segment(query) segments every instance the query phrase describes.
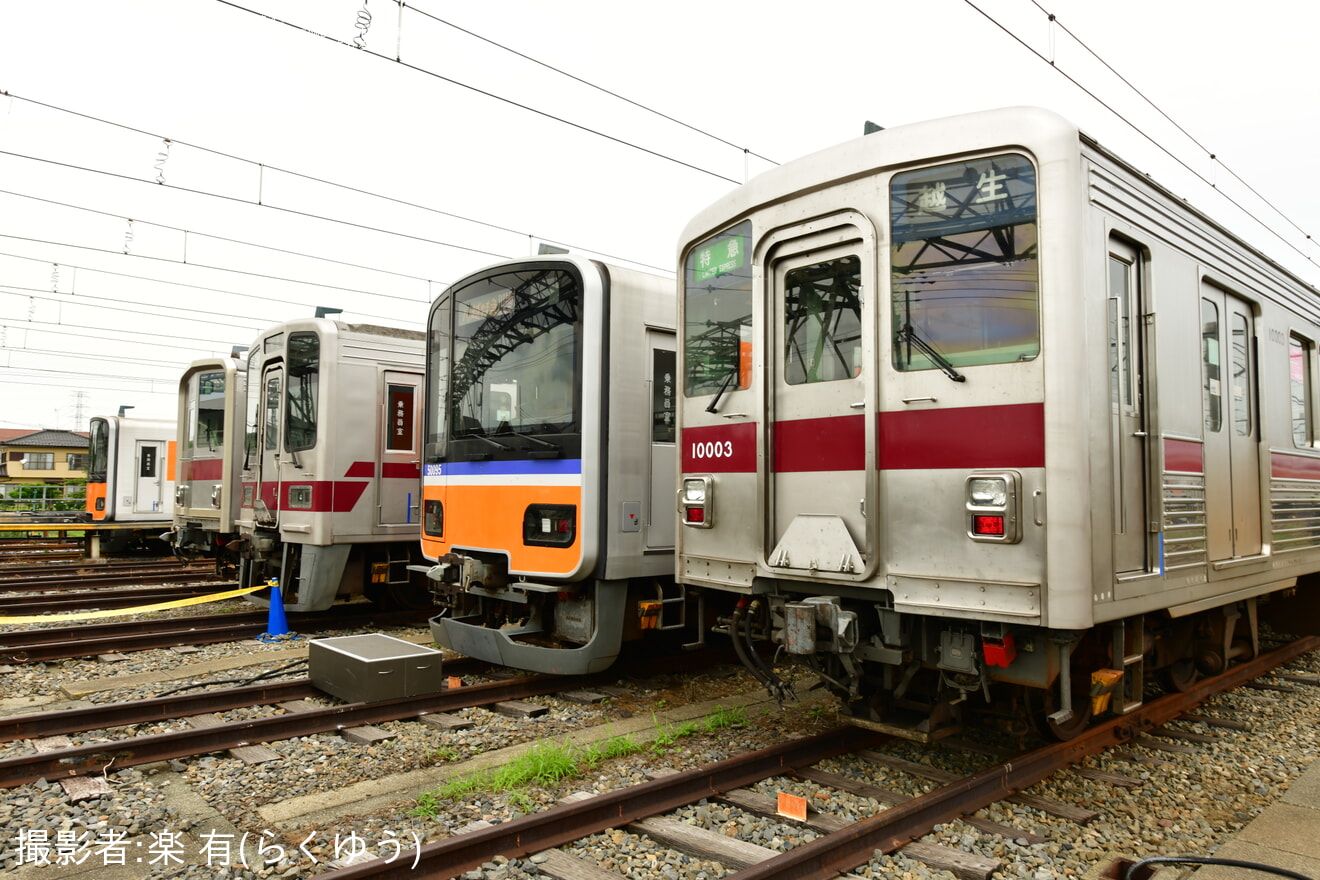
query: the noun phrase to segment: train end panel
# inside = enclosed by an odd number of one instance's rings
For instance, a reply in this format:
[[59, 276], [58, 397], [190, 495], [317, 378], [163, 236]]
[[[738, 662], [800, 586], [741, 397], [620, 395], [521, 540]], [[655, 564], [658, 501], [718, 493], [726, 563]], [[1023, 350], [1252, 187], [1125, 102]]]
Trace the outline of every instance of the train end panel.
[[444, 611], [431, 622], [439, 643], [479, 659], [525, 669], [581, 674], [608, 668], [626, 643], [682, 628], [691, 595], [674, 584], [672, 491], [675, 461], [673, 285], [667, 280], [569, 255], [508, 261], [471, 274], [438, 297], [432, 308], [422, 546], [434, 592]]
[[[310, 317], [270, 327], [255, 342], [248, 359], [238, 525], [241, 584], [255, 587], [277, 578], [286, 607], [294, 611], [320, 611], [339, 601], [364, 598], [404, 607], [426, 607], [430, 600], [425, 577], [409, 568], [420, 563], [420, 439], [424, 338], [421, 332]], [[263, 591], [252, 595], [257, 605], [268, 601]]]

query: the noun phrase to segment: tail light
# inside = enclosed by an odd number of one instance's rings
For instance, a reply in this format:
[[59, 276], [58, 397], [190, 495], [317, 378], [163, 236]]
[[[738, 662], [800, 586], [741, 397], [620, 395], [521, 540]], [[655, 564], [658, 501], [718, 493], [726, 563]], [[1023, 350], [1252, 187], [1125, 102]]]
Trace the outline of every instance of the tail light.
[[576, 507], [572, 505], [532, 505], [527, 508], [524, 514], [523, 531], [524, 544], [534, 546], [566, 547], [574, 544], [576, 533]]
[[967, 535], [977, 541], [1009, 544], [1019, 542], [1021, 538], [1020, 523], [1020, 476], [1015, 472], [976, 472], [969, 475], [966, 480]]
[[713, 512], [713, 477], [709, 475], [684, 478], [678, 494], [678, 509], [683, 525], [695, 528], [712, 528], [714, 523]]

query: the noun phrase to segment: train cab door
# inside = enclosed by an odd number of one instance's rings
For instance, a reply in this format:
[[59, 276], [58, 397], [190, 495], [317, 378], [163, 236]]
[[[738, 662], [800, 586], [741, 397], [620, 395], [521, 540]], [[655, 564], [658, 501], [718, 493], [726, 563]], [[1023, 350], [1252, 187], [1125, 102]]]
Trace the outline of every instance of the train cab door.
[[1254, 322], [1250, 304], [1210, 284], [1202, 284], [1200, 306], [1206, 521], [1209, 562], [1213, 563], [1259, 555], [1263, 546], [1260, 516], [1261, 484]]
[[383, 374], [383, 434], [378, 471], [381, 477], [378, 499], [378, 525], [417, 525], [420, 503], [420, 443], [422, 392], [422, 375], [388, 371]]
[[163, 491], [163, 470], [166, 464], [164, 459], [166, 452], [165, 443], [157, 441], [137, 441], [135, 451], [135, 474], [132, 511], [136, 514], [160, 512], [164, 504]]
[[259, 452], [256, 484], [255, 505], [257, 519], [263, 525], [276, 525], [279, 519], [280, 503], [280, 492], [281, 430], [283, 405], [284, 367], [278, 363], [264, 369], [261, 378], [260, 405], [258, 446]]
[[1110, 368], [1114, 558], [1114, 571], [1121, 574], [1150, 571], [1152, 559], [1149, 524], [1152, 518], [1148, 510], [1148, 472], [1149, 441], [1146, 422], [1144, 311], [1139, 257], [1134, 250], [1118, 242], [1111, 242], [1108, 266], [1108, 321]]
[[867, 453], [875, 447], [874, 365], [866, 353], [874, 351], [873, 306], [865, 301], [876, 289], [865, 221], [850, 215], [851, 222], [821, 221], [799, 237], [772, 246], [765, 281], [771, 292], [766, 312], [770, 341], [766, 373], [771, 386], [768, 469], [767, 563], [771, 568], [822, 575], [860, 576], [875, 561], [875, 528], [867, 522], [876, 515], [873, 457]]

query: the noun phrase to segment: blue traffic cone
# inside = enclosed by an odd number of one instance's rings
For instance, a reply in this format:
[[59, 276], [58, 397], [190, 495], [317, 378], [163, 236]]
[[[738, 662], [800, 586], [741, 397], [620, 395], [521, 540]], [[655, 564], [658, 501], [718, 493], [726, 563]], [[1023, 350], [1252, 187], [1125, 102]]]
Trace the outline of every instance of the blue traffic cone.
[[288, 637], [291, 633], [287, 621], [278, 579], [272, 578], [268, 580], [268, 585], [271, 589], [267, 632], [263, 634], [262, 638], [267, 639]]

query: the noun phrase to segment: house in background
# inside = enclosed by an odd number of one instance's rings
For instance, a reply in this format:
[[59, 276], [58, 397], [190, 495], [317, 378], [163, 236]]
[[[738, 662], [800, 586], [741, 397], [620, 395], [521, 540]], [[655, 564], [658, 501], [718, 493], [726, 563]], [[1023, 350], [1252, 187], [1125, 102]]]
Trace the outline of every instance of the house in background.
[[[23, 487], [51, 486], [51, 491], [41, 494], [51, 501], [63, 500], [68, 481], [86, 481], [89, 440], [87, 434], [61, 430], [0, 429], [0, 499], [17, 497]], [[34, 493], [22, 492], [25, 497]]]

